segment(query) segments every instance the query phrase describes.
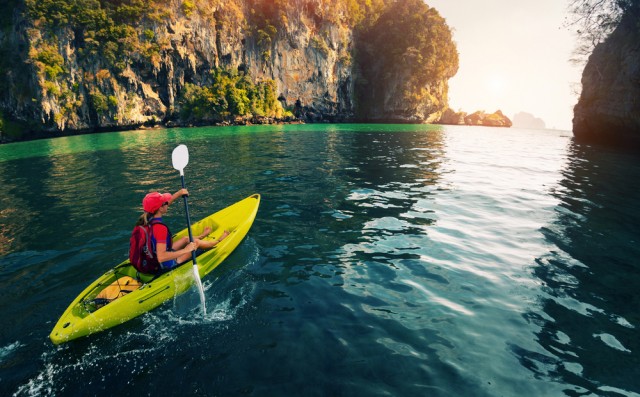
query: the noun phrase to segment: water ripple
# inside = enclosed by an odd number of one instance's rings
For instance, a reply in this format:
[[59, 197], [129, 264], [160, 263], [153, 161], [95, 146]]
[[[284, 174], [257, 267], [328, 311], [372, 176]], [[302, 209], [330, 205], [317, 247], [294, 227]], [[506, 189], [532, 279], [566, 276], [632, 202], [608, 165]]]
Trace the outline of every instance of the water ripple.
[[[0, 315], [13, 320], [2, 331], [0, 394], [126, 394], [173, 390], [196, 395], [311, 395], [560, 396], [564, 395], [637, 396], [640, 391], [638, 330], [640, 233], [639, 190], [640, 162], [631, 155], [572, 143], [569, 135], [563, 132], [438, 126], [304, 125], [292, 126], [176, 130], [155, 134], [104, 134], [81, 146], [82, 138], [47, 143], [41, 154], [0, 159], [0, 175], [6, 196], [0, 196], [0, 285], [7, 293]], [[59, 348], [43, 342], [57, 316], [85, 285], [124, 256], [132, 223], [139, 211], [139, 198], [150, 189], [174, 190], [177, 176], [166, 173], [168, 155], [178, 141], [187, 141], [193, 158], [189, 177], [193, 219], [254, 192], [262, 193], [261, 208], [248, 238], [205, 282], [209, 316], [199, 316], [197, 294], [186, 294], [153, 312], [110, 331]], [[176, 207], [166, 221], [181, 226], [185, 217]]]

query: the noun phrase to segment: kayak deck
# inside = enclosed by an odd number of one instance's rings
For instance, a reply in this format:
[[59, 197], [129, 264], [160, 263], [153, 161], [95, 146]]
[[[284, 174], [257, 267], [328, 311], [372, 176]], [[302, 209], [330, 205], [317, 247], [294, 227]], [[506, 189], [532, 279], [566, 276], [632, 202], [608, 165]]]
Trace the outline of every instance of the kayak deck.
[[[126, 260], [101, 276], [85, 289], [69, 306], [60, 318], [49, 336], [55, 345], [116, 326], [153, 309], [169, 299], [185, 292], [193, 285], [194, 281], [192, 269], [193, 263], [190, 261], [167, 273], [157, 276], [141, 274]], [[192, 229], [194, 235], [201, 234], [205, 227], [211, 227], [212, 231], [204, 240], [215, 240], [226, 230], [230, 234], [212, 249], [206, 251], [197, 257], [197, 265], [200, 277], [204, 277], [228, 257], [246, 236], [256, 216], [260, 200], [260, 194], [254, 194], [193, 224]], [[97, 300], [104, 290], [123, 277], [129, 277], [135, 280], [139, 278], [143, 284], [107, 303]], [[174, 238], [188, 236], [188, 230], [184, 229], [175, 235]]]

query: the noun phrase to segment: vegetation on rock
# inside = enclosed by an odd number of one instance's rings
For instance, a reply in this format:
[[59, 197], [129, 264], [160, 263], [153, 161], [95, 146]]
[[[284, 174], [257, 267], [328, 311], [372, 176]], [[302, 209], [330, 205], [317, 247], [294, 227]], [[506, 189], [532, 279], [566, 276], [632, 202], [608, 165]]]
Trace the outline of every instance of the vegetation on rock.
[[[362, 117], [368, 118], [381, 112], [380, 106], [394, 106], [388, 102], [400, 101], [402, 105], [397, 107], [410, 111], [425, 103], [431, 104], [434, 110], [444, 110], [447, 105], [446, 88], [440, 98], [434, 96], [435, 87], [440, 83], [454, 76], [458, 69], [458, 54], [449, 28], [436, 9], [428, 7], [422, 0], [406, 0], [391, 3], [376, 22], [362, 31], [357, 54], [358, 65], [362, 76], [358, 82], [357, 93]], [[385, 98], [385, 93], [392, 91], [389, 86], [398, 82], [403, 80], [404, 88], [402, 98]]]
[[183, 120], [196, 122], [202, 120], [216, 122], [221, 122], [235, 116], [273, 117], [280, 118], [294, 116], [290, 111], [285, 111], [277, 99], [275, 83], [271, 80], [263, 81], [254, 84], [248, 75], [227, 69], [217, 69], [212, 72], [214, 81], [211, 85], [202, 87], [191, 83], [187, 83], [180, 100], [180, 115]]

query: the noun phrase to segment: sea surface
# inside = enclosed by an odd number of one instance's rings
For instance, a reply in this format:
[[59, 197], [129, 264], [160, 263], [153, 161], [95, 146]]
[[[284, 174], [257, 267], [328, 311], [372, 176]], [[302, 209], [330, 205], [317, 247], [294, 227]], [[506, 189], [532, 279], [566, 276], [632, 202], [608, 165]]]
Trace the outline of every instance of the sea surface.
[[[0, 396], [184, 395], [188, 396], [640, 396], [640, 155], [573, 142], [571, 132], [494, 128], [416, 125], [351, 125], [346, 124], [199, 128], [106, 133], [0, 145]], [[196, 220], [256, 192], [262, 195], [261, 207], [247, 238], [227, 260], [203, 280], [208, 311], [204, 316], [194, 289], [151, 312], [105, 332], [55, 347], [47, 337], [64, 309], [91, 281], [126, 258], [130, 233], [146, 193], [154, 190], [174, 192], [180, 188], [180, 176], [171, 166], [171, 152], [179, 143], [188, 145], [191, 160], [185, 170], [192, 219]], [[185, 227], [184, 208], [174, 203], [165, 219], [175, 232]]]

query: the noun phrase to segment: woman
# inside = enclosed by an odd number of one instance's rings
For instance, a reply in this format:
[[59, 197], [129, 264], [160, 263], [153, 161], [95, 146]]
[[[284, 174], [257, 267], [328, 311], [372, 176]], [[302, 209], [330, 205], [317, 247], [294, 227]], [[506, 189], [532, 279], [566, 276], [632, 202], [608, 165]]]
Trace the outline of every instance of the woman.
[[211, 227], [206, 227], [201, 235], [195, 238], [193, 242], [189, 242], [189, 238], [186, 236], [174, 241], [168, 227], [162, 221], [162, 216], [168, 212], [169, 205], [177, 199], [188, 194], [187, 189], [181, 189], [172, 195], [168, 193], [153, 192], [146, 195], [142, 202], [144, 212], [138, 221], [136, 225], [145, 225], [152, 224], [152, 230], [151, 237], [155, 255], [160, 263], [161, 271], [168, 271], [190, 260], [192, 256], [191, 252], [197, 249], [209, 249], [214, 247], [229, 234], [226, 230], [219, 239], [211, 241], [201, 240], [211, 233]]

